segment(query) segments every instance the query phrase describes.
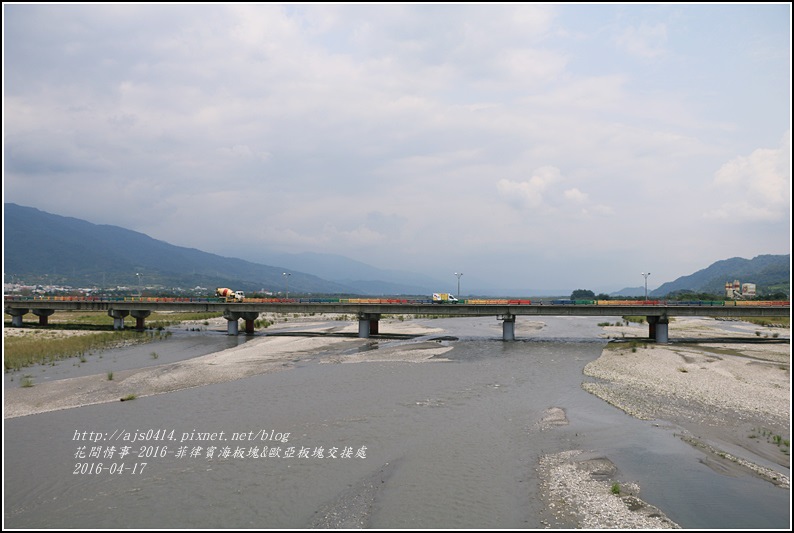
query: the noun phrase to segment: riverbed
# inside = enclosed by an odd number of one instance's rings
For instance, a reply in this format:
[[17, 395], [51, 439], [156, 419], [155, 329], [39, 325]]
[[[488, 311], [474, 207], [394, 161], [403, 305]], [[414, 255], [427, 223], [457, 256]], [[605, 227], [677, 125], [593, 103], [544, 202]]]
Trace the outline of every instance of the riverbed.
[[[716, 469], [709, 453], [680, 437], [688, 429], [674, 421], [636, 418], [583, 389], [582, 382], [600, 382], [584, 375], [584, 367], [600, 358], [607, 342], [596, 318], [550, 316], [542, 321], [518, 320], [515, 342], [501, 342], [501, 324], [493, 318], [382, 321], [380, 331], [386, 338], [356, 339], [355, 324], [323, 323], [266, 329], [243, 341], [226, 337], [222, 328], [177, 333], [152, 345], [114, 350], [95, 356], [97, 372], [74, 366], [23, 391], [5, 376], [5, 526], [11, 528], [334, 528], [529, 529], [588, 526], [586, 506], [551, 483], [567, 464], [595, 465], [585, 480], [623, 488], [614, 499], [632, 497], [664, 518], [667, 527], [722, 529], [787, 528], [790, 524], [790, 491], [742, 469]], [[60, 408], [43, 408], [44, 400], [26, 399], [31, 413], [9, 417], [11, 397], [77, 381], [86, 379], [96, 386], [89, 400]], [[165, 379], [174, 375], [198, 380], [183, 389]], [[119, 393], [109, 399], [107, 373], [113, 371]], [[218, 342], [218, 352], [197, 347]], [[21, 371], [39, 377], [42, 368]], [[606, 527], [639, 527], [618, 523]], [[172, 392], [157, 387], [168, 382]]]

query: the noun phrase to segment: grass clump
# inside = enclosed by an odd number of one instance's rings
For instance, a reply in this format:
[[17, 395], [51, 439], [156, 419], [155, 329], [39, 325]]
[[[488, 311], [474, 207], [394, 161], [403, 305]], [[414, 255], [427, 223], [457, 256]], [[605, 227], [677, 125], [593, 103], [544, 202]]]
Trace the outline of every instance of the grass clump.
[[204, 320], [206, 325], [208, 325], [207, 319], [222, 317], [222, 313], [152, 313], [146, 325], [147, 329], [156, 329], [161, 330], [169, 326], [177, 325], [185, 321], [197, 321]]
[[647, 321], [646, 320], [644, 316], [623, 316], [622, 319], [628, 323], [636, 323], [643, 324]]
[[629, 350], [635, 354], [639, 348], [647, 348], [647, 341], [633, 340], [629, 342], [620, 341], [616, 342], [609, 342], [605, 347], [605, 349], [622, 351], [623, 350]]
[[61, 360], [79, 356], [81, 364], [87, 361], [86, 354], [95, 351], [117, 347], [125, 344], [149, 342], [164, 338], [169, 335], [158, 332], [139, 332], [132, 330], [119, 330], [115, 331], [103, 331], [64, 337], [46, 337], [32, 336], [8, 337], [4, 339], [4, 366], [6, 371], [19, 369], [38, 364], [46, 364]]
[[738, 319], [740, 320], [752, 323], [760, 326], [777, 327], [790, 327], [790, 317], [742, 317]]

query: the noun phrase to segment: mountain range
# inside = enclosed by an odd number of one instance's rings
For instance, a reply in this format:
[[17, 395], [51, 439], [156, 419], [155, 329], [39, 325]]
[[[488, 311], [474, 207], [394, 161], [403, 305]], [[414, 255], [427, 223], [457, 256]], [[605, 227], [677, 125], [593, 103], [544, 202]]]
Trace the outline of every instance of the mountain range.
[[659, 297], [678, 292], [687, 291], [716, 294], [724, 294], [726, 283], [736, 280], [755, 284], [757, 288], [765, 292], [788, 292], [790, 285], [790, 255], [761, 255], [751, 259], [746, 259], [737, 257], [718, 261], [706, 268], [687, 276], [680, 277], [674, 281], [665, 283], [650, 293], [653, 296]]
[[[380, 269], [339, 255], [310, 253], [296, 254], [265, 254], [266, 265], [173, 245], [118, 226], [92, 224], [84, 220], [47, 213], [34, 208], [4, 203], [4, 281], [22, 281], [28, 284], [57, 285], [77, 287], [155, 287], [163, 289], [206, 287], [210, 290], [222, 286], [253, 292], [263, 291], [277, 293], [287, 290], [297, 294], [407, 295], [427, 295], [445, 284], [424, 275], [402, 271]], [[760, 295], [766, 290], [788, 292], [790, 279], [790, 255], [762, 255], [752, 259], [734, 258], [719, 261], [704, 269], [665, 284], [650, 292], [649, 296], [660, 297], [670, 293], [686, 291], [701, 293], [723, 294], [725, 282], [737, 279], [756, 284]], [[642, 296], [644, 288], [625, 288], [615, 296]]]
[[[4, 272], [8, 281], [16, 279], [29, 284], [64, 285], [75, 287], [160, 287], [164, 289], [201, 286], [211, 288], [227, 286], [246, 291], [284, 292], [288, 290], [304, 294], [427, 294], [437, 282], [424, 276], [396, 271], [381, 270], [341, 256], [317, 254], [270, 255], [273, 263], [266, 265], [169, 244], [141, 233], [110, 225], [99, 225], [75, 218], [52, 214], [34, 208], [4, 203]], [[331, 280], [297, 269], [295, 265], [340, 279]]]

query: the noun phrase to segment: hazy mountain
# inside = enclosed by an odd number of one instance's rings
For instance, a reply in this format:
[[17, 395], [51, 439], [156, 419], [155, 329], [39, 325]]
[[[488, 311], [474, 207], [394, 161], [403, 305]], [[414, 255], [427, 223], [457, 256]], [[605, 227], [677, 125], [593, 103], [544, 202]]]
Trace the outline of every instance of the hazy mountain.
[[367, 294], [375, 295], [382, 294], [427, 294], [439, 291], [443, 283], [430, 277], [411, 272], [381, 269], [340, 255], [308, 252], [297, 254], [276, 254], [264, 253], [255, 258], [265, 264], [277, 264], [292, 269], [308, 273], [347, 286], [355, 287]]
[[[262, 263], [220, 256], [195, 249], [176, 246], [121, 227], [93, 224], [79, 219], [52, 214], [7, 202], [4, 206], [4, 268], [7, 282], [16, 277], [28, 283], [62, 285], [77, 287], [104, 286], [182, 288], [230, 286], [240, 290], [281, 292], [308, 293], [384, 295], [414, 294], [428, 294], [438, 290], [439, 283], [427, 276], [406, 272], [380, 269], [339, 255], [310, 253], [296, 254], [266, 254], [261, 256]], [[291, 273], [288, 280], [282, 275], [285, 271]]]
[[[291, 291], [307, 293], [357, 293], [356, 289], [282, 266], [268, 266], [172, 245], [141, 233], [110, 225], [97, 225], [79, 219], [54, 215], [32, 208], [6, 203], [4, 207], [4, 269], [8, 282], [13, 277], [32, 283], [87, 287], [99, 285], [109, 287], [120, 285], [132, 287], [157, 286], [165, 288], [201, 286], [211, 288], [226, 286], [248, 291], [268, 290], [274, 292], [285, 291], [288, 284]], [[291, 272], [287, 281], [282, 274], [286, 271]]]
[[[447, 290], [454, 292], [454, 279], [443, 282], [416, 273], [380, 269], [339, 255], [310, 253], [296, 254], [266, 254], [261, 256], [262, 264], [217, 255], [160, 241], [141, 233], [114, 226], [93, 224], [79, 219], [50, 214], [34, 208], [5, 203], [4, 208], [4, 270], [7, 282], [17, 279], [30, 283], [87, 287], [96, 286], [161, 287], [166, 290], [176, 287], [188, 288], [229, 286], [236, 290], [284, 292], [288, 286], [292, 293], [391, 295], [418, 295]], [[736, 258], [719, 261], [707, 268], [665, 284], [650, 292], [648, 296], [661, 297], [676, 290], [722, 294], [726, 282], [737, 279], [744, 283], [756, 283], [759, 292], [789, 291], [790, 255], [762, 255], [751, 260]], [[497, 292], [490, 291], [482, 296], [567, 296], [571, 291], [506, 290]], [[643, 296], [644, 287], [619, 290], [613, 296]], [[291, 273], [288, 279], [283, 276], [284, 271]]]
[[[645, 294], [645, 289], [643, 285], [639, 287], [627, 287], [615, 292], [610, 293], [610, 296], [614, 298], [626, 297], [628, 298], [643, 297]], [[648, 294], [652, 294], [650, 290]]]

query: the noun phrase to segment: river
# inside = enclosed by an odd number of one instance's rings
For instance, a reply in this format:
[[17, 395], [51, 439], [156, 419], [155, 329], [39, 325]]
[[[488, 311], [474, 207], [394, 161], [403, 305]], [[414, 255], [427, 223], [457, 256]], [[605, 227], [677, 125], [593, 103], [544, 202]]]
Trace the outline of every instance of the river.
[[[686, 529], [788, 528], [790, 519], [790, 493], [755, 477], [720, 475], [702, 463], [703, 453], [682, 442], [669, 424], [634, 419], [581, 389], [583, 366], [598, 357], [606, 341], [600, 338], [599, 317], [547, 317], [541, 329], [524, 332], [517, 326], [515, 342], [502, 342], [500, 325], [493, 318], [428, 320], [421, 323], [445, 330], [440, 345], [453, 346], [439, 361], [326, 364], [329, 353], [312, 354], [287, 370], [165, 394], [4, 420], [5, 528], [224, 528], [291, 529], [318, 528], [543, 529], [549, 516], [538, 488], [537, 466], [540, 455], [578, 448], [610, 459], [618, 468], [618, 479], [640, 485], [641, 497]], [[171, 338], [149, 345], [106, 351], [95, 366], [65, 362], [43, 379], [61, 379], [89, 371], [103, 373], [123, 365], [152, 365], [204, 354], [246, 341], [215, 331], [175, 331]], [[543, 431], [537, 425], [548, 408], [564, 408], [570, 424]], [[395, 344], [423, 340], [372, 340], [365, 349], [376, 350]], [[18, 386], [6, 376], [5, 387]], [[28, 368], [21, 373], [48, 373]], [[97, 443], [84, 440], [102, 435]], [[130, 453], [121, 458], [124, 445]]]

